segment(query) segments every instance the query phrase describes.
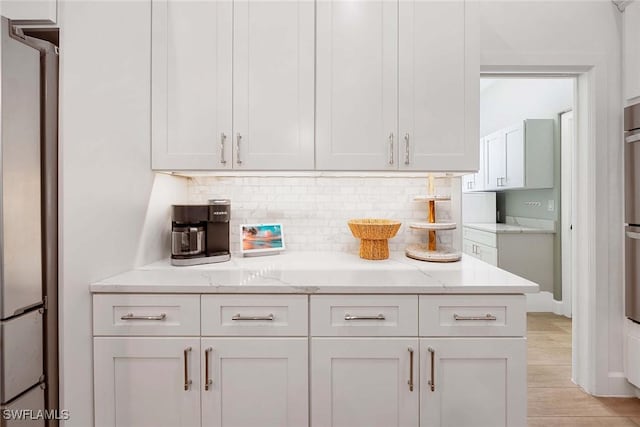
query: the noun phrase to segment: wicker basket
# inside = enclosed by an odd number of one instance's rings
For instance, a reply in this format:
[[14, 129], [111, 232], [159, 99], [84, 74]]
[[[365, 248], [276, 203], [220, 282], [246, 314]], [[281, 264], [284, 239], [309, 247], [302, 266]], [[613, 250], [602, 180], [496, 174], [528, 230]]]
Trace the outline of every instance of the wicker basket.
[[361, 239], [359, 254], [362, 259], [379, 260], [387, 259], [389, 255], [388, 240], [396, 235], [401, 225], [398, 221], [383, 219], [354, 219], [348, 221], [348, 225], [354, 237]]

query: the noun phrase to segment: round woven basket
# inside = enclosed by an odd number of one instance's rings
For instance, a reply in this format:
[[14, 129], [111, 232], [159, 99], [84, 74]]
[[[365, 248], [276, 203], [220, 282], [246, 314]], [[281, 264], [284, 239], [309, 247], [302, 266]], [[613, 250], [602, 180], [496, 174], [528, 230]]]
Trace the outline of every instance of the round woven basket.
[[385, 219], [354, 219], [348, 221], [348, 225], [354, 237], [361, 239], [359, 254], [362, 259], [379, 260], [387, 259], [389, 255], [388, 240], [396, 235], [402, 223], [397, 221]]

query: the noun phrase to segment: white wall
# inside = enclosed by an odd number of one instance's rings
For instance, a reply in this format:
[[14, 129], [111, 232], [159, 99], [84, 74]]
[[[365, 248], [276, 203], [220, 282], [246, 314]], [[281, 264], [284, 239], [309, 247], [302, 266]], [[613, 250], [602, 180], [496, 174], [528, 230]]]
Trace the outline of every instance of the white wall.
[[[353, 237], [347, 225], [347, 220], [355, 218], [387, 218], [401, 221], [402, 225], [396, 237], [389, 241], [390, 250], [403, 251], [408, 243], [426, 243], [427, 232], [411, 230], [407, 225], [413, 221], [427, 221], [427, 203], [413, 201], [414, 197], [426, 194], [427, 184], [426, 175], [414, 177], [405, 176], [360, 174], [356, 176], [328, 176], [312, 173], [307, 176], [257, 176], [199, 177], [191, 179], [189, 185], [189, 200], [194, 203], [206, 203], [210, 199], [223, 196], [231, 199], [231, 252], [239, 253], [239, 225], [245, 223], [264, 223], [275, 222], [283, 224], [287, 250], [303, 251], [308, 250], [358, 252], [359, 241]], [[438, 202], [436, 210], [437, 221], [460, 223], [460, 178], [441, 177], [434, 180], [435, 192], [440, 195], [451, 195], [451, 201]], [[443, 231], [438, 233], [438, 243], [461, 250], [461, 234], [459, 229], [454, 231]]]
[[166, 203], [175, 195], [186, 194], [186, 180], [167, 176], [155, 176], [150, 170], [150, 2], [106, 2], [66, 1], [60, 3], [61, 49], [60, 135], [61, 155], [61, 278], [60, 282], [61, 326], [61, 407], [71, 411], [67, 426], [87, 427], [93, 425], [91, 313], [91, 299], [88, 289], [89, 283], [166, 256], [168, 248], [153, 230], [145, 231], [145, 222], [155, 229], [167, 220]]
[[622, 161], [621, 36], [621, 15], [609, 0], [591, 1], [480, 1], [481, 51], [481, 63], [484, 70], [543, 71], [551, 64], [575, 69], [576, 65], [584, 65], [593, 85], [588, 95], [594, 102], [594, 108], [577, 120], [590, 120], [592, 135], [595, 139], [590, 148], [583, 145], [586, 141], [578, 140], [579, 150], [590, 165], [588, 170], [578, 171], [590, 188], [595, 189], [595, 203], [578, 212], [580, 229], [590, 233], [593, 228], [595, 240], [578, 247], [593, 261], [584, 272], [577, 283], [586, 288], [581, 295], [590, 297], [573, 305], [579, 310], [584, 310], [588, 304], [594, 309], [594, 317], [582, 319], [582, 326], [589, 325], [597, 331], [596, 337], [582, 342], [578, 351], [595, 364], [595, 369], [586, 369], [576, 373], [580, 382], [588, 391], [599, 394], [624, 394], [630, 392], [623, 377], [622, 354], [623, 313], [622, 293]]
[[492, 83], [480, 93], [480, 136], [483, 137], [493, 132], [517, 123], [524, 119], [557, 119], [557, 114], [571, 108], [573, 103], [573, 79], [569, 78], [562, 79], [550, 78], [509, 78], [495, 79], [491, 78]]

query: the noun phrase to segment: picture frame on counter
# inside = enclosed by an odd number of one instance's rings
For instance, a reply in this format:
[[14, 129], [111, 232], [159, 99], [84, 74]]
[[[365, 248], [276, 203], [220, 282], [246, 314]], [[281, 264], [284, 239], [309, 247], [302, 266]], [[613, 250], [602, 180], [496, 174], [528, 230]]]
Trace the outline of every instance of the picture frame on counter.
[[263, 224], [240, 224], [240, 250], [243, 256], [255, 256], [275, 254], [282, 252], [285, 248], [285, 243], [282, 223], [267, 223]]

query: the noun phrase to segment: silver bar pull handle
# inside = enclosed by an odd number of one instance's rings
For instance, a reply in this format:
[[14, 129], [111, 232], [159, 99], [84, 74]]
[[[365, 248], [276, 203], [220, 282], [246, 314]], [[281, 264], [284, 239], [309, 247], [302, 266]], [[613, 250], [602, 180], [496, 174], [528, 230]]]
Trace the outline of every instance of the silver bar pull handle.
[[227, 162], [225, 156], [225, 147], [226, 135], [225, 133], [221, 133], [220, 150], [220, 163], [222, 164], [226, 164]]
[[483, 316], [461, 316], [457, 314], [454, 313], [453, 316], [455, 321], [485, 321], [487, 320], [492, 321], [496, 321], [497, 317], [496, 316], [489, 313]]
[[241, 151], [240, 146], [242, 137], [240, 133], [237, 133], [236, 136], [236, 162], [238, 165], [242, 164], [241, 155]]
[[428, 347], [427, 349], [430, 354], [430, 369], [431, 377], [429, 381], [428, 379], [428, 384], [430, 387], [430, 389], [433, 393], [435, 390], [435, 351], [432, 347]]
[[392, 131], [389, 136], [389, 145], [390, 149], [389, 160], [389, 165], [393, 165], [394, 163], [394, 134]]
[[409, 166], [410, 162], [410, 137], [409, 133], [406, 133], [404, 137], [405, 143], [405, 159], [404, 164]]
[[408, 347], [409, 354], [410, 358], [410, 371], [408, 383], [410, 392], [411, 391], [412, 393], [414, 389], [414, 379], [413, 381], [414, 375], [414, 351], [412, 347]]
[[128, 313], [128, 314], [121, 316], [121, 320], [126, 320], [124, 321], [133, 320], [158, 321], [165, 321], [167, 316], [166, 313], [161, 313], [160, 315], [144, 316], [137, 316], [132, 313]]
[[213, 385], [213, 381], [210, 377], [210, 355], [214, 348], [210, 347], [205, 350], [205, 391], [209, 391], [211, 388], [212, 383]]
[[383, 314], [379, 314], [374, 316], [363, 316], [351, 315], [347, 312], [344, 317], [344, 320], [350, 321], [353, 320], [386, 320], [386, 318]]
[[189, 390], [192, 383], [192, 380], [189, 379], [189, 371], [188, 367], [189, 355], [192, 350], [192, 347], [187, 347], [184, 351], [184, 390], [187, 391]]
[[275, 318], [273, 314], [269, 314], [266, 316], [243, 316], [240, 314], [235, 314], [232, 318], [231, 320], [236, 321], [273, 321], [274, 319]]

